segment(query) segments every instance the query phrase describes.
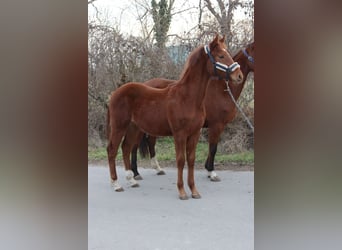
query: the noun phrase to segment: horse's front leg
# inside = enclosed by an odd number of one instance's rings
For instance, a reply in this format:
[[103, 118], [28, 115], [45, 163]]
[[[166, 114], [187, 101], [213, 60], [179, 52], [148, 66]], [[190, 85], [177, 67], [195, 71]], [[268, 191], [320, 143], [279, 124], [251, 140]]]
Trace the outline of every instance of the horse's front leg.
[[190, 189], [192, 194], [192, 198], [198, 199], [202, 197], [201, 196], [197, 190], [194, 179], [194, 166], [195, 160], [196, 146], [198, 142], [200, 134], [200, 130], [199, 132], [189, 137], [188, 136], [186, 147], [187, 160], [188, 168], [188, 185]]
[[220, 179], [216, 172], [214, 170], [214, 161], [217, 150], [217, 145], [220, 138], [220, 136], [224, 129], [224, 124], [222, 123], [217, 123], [213, 126], [208, 127], [208, 133], [209, 149], [208, 156], [205, 165], [206, 170], [207, 168], [209, 180], [216, 182], [220, 181]]
[[222, 181], [221, 180], [217, 174], [214, 170], [214, 161], [217, 150], [217, 143], [209, 143], [209, 151], [207, 159], [205, 165], [206, 170], [207, 168], [207, 174], [211, 181], [216, 182]]
[[185, 161], [185, 155], [186, 139], [184, 136], [180, 135], [174, 135], [175, 146], [176, 154], [176, 159], [178, 172], [177, 185], [179, 193], [179, 198], [182, 200], [187, 200], [188, 198], [184, 188], [183, 177], [183, 172]]

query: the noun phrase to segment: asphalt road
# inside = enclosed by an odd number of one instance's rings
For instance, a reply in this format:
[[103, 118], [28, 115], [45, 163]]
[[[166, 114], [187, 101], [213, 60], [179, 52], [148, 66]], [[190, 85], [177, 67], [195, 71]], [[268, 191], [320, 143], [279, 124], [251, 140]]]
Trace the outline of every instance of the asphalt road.
[[[254, 172], [248, 171], [239, 172], [233, 171], [216, 171], [221, 178], [221, 182], [213, 182], [209, 181], [204, 170], [195, 170], [195, 181], [202, 198], [200, 199], [179, 200], [176, 184], [176, 168], [165, 168], [166, 175], [158, 177], [153, 169], [138, 169], [144, 179], [139, 182], [141, 187], [135, 188], [129, 187], [122, 167], [117, 168], [119, 181], [124, 188], [125, 192], [116, 192], [111, 188], [109, 178], [109, 170], [107, 166], [89, 166], [88, 170], [88, 249], [149, 250], [211, 250], [254, 250]], [[184, 178], [186, 181], [187, 169], [184, 169]], [[189, 190], [186, 186], [188, 195], [191, 195]]]

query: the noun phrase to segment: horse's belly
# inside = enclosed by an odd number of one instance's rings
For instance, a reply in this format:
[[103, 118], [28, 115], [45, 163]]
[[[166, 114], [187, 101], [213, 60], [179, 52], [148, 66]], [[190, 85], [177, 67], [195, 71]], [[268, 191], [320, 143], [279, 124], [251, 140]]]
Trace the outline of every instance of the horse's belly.
[[133, 115], [132, 121], [143, 131], [148, 134], [154, 136], [168, 136], [172, 135], [172, 133], [169, 125], [167, 120], [163, 116], [153, 115], [152, 116], [147, 114], [143, 115], [139, 114], [140, 115]]

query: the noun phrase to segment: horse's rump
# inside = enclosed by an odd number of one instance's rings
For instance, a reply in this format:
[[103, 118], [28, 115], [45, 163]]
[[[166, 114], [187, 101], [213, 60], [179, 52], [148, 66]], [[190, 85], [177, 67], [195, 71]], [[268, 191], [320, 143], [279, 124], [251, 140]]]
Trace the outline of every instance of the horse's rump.
[[[172, 135], [168, 122], [167, 115], [167, 108], [168, 102], [166, 101], [168, 93], [168, 89], [157, 89], [138, 83], [127, 83], [116, 90], [113, 94], [111, 100], [110, 107], [113, 107], [113, 115], [114, 119], [125, 119], [122, 121], [125, 125], [129, 121], [133, 122], [143, 131], [155, 136], [163, 136]], [[155, 124], [159, 124], [158, 128]]]

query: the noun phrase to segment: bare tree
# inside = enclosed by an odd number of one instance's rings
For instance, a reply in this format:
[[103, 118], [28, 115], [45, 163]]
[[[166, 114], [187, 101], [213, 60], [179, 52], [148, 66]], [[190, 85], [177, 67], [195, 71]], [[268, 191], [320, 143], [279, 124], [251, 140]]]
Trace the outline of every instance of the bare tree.
[[213, 3], [213, 0], [204, 0], [205, 4], [205, 6], [215, 18], [219, 26], [219, 29], [221, 33], [226, 35], [226, 41], [229, 47], [232, 45], [233, 32], [232, 31], [233, 23], [234, 11], [239, 7], [245, 8], [251, 6], [255, 6], [250, 4], [251, 1], [246, 3], [246, 2], [239, 0], [216, 0], [217, 5], [218, 7], [216, 8]]
[[160, 53], [152, 45], [140, 37], [130, 36], [126, 37], [117, 29], [105, 24], [98, 23], [94, 23], [88, 27], [88, 123], [89, 136], [94, 139], [92, 144], [98, 145], [101, 140], [95, 138], [105, 138], [104, 126], [106, 117], [106, 105], [109, 94], [117, 88], [125, 83], [133, 81], [142, 82], [155, 77], [164, 77], [172, 79], [176, 79], [180, 72], [179, 67], [177, 67], [170, 57], [161, 58]]
[[[243, 47], [248, 43], [252, 41], [254, 36], [253, 29], [253, 20], [250, 15], [246, 20], [235, 23], [228, 18], [229, 31], [221, 31], [224, 24], [223, 20], [229, 15], [229, 8], [224, 8], [223, 19], [220, 8], [214, 6], [214, 0], [200, 0], [198, 7], [186, 5], [177, 8], [169, 9], [171, 16], [185, 12], [191, 8], [193, 16], [198, 14], [199, 24], [185, 33], [180, 33], [173, 34], [163, 31], [166, 37], [158, 41], [165, 44], [162, 54], [160, 48], [153, 45], [154, 41], [158, 43], [157, 37], [153, 29], [155, 24], [152, 15], [151, 0], [133, 0], [130, 11], [134, 11], [141, 26], [142, 35], [138, 37], [123, 34], [120, 30], [120, 25], [113, 25], [110, 19], [110, 15], [103, 17], [106, 11], [96, 12], [98, 14], [95, 19], [90, 19], [88, 26], [88, 130], [89, 144], [97, 147], [105, 145], [105, 138], [106, 104], [110, 93], [120, 86], [131, 81], [143, 82], [155, 77], [160, 77], [172, 79], [178, 79], [188, 55], [194, 48], [209, 41], [216, 30], [226, 34], [232, 34], [227, 36], [230, 40], [229, 48], [233, 48], [232, 54], [238, 51], [234, 50]], [[238, 102], [245, 108], [253, 107], [254, 94], [253, 75], [251, 75]], [[217, 19], [203, 3], [207, 5], [208, 1], [212, 4], [213, 9], [220, 18], [220, 23]], [[241, 119], [237, 119], [236, 132], [244, 124]], [[94, 5], [95, 0], [89, 0], [88, 4]], [[208, 12], [213, 18], [208, 20], [207, 16]], [[251, 13], [253, 13], [253, 9], [245, 9]], [[226, 0], [228, 5], [230, 0]]]

